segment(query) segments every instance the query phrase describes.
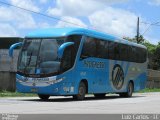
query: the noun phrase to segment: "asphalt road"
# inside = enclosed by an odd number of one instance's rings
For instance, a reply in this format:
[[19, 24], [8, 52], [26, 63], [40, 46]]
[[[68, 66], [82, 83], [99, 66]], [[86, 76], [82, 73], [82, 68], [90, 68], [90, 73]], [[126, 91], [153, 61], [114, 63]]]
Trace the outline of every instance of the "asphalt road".
[[103, 99], [96, 99], [92, 96], [87, 96], [85, 100], [83, 101], [75, 101], [70, 97], [52, 97], [47, 101], [42, 101], [37, 97], [26, 97], [0, 98], [0, 113], [24, 114], [42, 114], [40, 113], [47, 114], [75, 114], [107, 114], [111, 113], [113, 114], [118, 113], [122, 114], [123, 113], [135, 113], [133, 114], [140, 113], [160, 113], [160, 93], [156, 92], [158, 93], [135, 93], [132, 98], [120, 98], [119, 96], [115, 95], [108, 95]]

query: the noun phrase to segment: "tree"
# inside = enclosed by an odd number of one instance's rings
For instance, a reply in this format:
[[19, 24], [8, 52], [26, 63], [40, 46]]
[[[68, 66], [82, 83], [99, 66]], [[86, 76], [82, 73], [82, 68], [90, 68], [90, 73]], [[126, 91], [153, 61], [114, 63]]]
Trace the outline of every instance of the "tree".
[[141, 44], [145, 42], [145, 40], [143, 36], [141, 34], [137, 40], [137, 36], [135, 36], [135, 38], [137, 42], [137, 43]]
[[[134, 38], [124, 37], [124, 39], [128, 40], [128, 41], [135, 42], [135, 43], [138, 43], [141, 44], [145, 42], [145, 40], [144, 37], [141, 34], [137, 40], [137, 36], [135, 36]], [[138, 41], [137, 41], [138, 40]]]
[[160, 70], [160, 43], [158, 43], [158, 44], [155, 48], [155, 50], [153, 54], [154, 54], [153, 59], [153, 64], [154, 62], [153, 66], [154, 64], [153, 68], [154, 67], [153, 69]]

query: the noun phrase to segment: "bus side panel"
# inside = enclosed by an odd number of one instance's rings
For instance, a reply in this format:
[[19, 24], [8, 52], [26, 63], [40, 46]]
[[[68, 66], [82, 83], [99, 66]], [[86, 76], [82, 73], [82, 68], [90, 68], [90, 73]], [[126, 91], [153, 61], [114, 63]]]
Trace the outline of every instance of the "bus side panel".
[[90, 58], [92, 57], [84, 59], [78, 61], [77, 66], [77, 68], [73, 71], [75, 71], [74, 75], [78, 76], [78, 82], [80, 82], [82, 80], [87, 80], [88, 82], [88, 93], [106, 93], [110, 90], [109, 81], [109, 74], [108, 61], [107, 59], [95, 58]]
[[130, 74], [133, 76], [129, 76], [129, 78], [131, 81], [133, 77], [134, 79], [134, 91], [137, 91], [145, 88], [147, 79], [147, 63], [133, 63], [131, 67], [130, 68]]
[[[144, 89], [145, 87], [147, 76], [146, 76], [147, 74], [146, 69], [147, 71], [146, 63], [137, 63], [122, 61], [110, 60], [109, 65], [110, 70], [109, 77], [110, 84], [111, 88], [110, 92], [117, 92], [115, 93], [122, 92], [126, 92], [127, 90], [127, 88], [129, 81], [133, 81], [134, 85], [134, 90], [137, 91], [141, 89]], [[113, 74], [117, 74], [119, 73], [114, 70], [115, 66], [120, 66], [123, 71], [124, 80], [123, 85], [120, 89], [115, 88], [117, 87], [113, 84]], [[121, 78], [117, 79], [117, 80], [121, 80], [119, 79]]]

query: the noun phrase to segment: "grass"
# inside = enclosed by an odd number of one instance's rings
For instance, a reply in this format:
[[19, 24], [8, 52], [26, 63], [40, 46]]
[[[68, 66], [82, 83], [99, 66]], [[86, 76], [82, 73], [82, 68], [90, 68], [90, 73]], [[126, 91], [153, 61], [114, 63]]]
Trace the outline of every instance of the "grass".
[[34, 94], [28, 94], [15, 92], [4, 91], [0, 91], [0, 97], [36, 97], [38, 95]]
[[145, 89], [137, 92], [139, 93], [152, 92], [160, 92], [160, 88], [156, 88], [150, 89], [152, 88], [147, 88]]
[[[26, 93], [22, 93], [14, 92], [4, 91], [0, 91], [0, 97], [34, 97], [38, 96], [35, 94], [32, 94], [28, 93], [30, 94]], [[155, 88], [153, 89], [147, 88], [145, 89], [137, 92], [140, 93], [153, 92], [160, 92], [160, 88]]]

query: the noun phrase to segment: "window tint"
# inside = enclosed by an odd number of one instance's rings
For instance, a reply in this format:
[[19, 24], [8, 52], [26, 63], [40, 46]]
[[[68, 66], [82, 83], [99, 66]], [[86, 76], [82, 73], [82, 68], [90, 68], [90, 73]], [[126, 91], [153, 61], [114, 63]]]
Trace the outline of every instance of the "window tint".
[[114, 52], [115, 54], [114, 49], [115, 51], [114, 46], [114, 42], [109, 41], [108, 44], [108, 49], [109, 59], [114, 59]]
[[146, 49], [138, 47], [116, 42], [104, 40], [95, 38], [87, 37], [87, 38], [84, 43], [81, 56], [94, 57], [106, 59], [118, 60], [125, 61], [133, 62], [142, 63], [146, 61], [147, 52]]
[[128, 62], [129, 58], [128, 59], [129, 55], [128, 57], [129, 46], [124, 44], [120, 44], [120, 59], [123, 61], [127, 60]]
[[101, 39], [96, 39], [96, 50], [97, 48], [96, 55], [97, 53], [96, 57], [101, 58], [106, 58], [107, 60], [108, 56], [108, 41], [100, 40]]
[[70, 37], [69, 35], [66, 41], [67, 42], [74, 42], [74, 47], [77, 53], [79, 47], [82, 36], [83, 35], [71, 35]]
[[62, 59], [61, 67], [59, 68], [61, 68], [60, 72], [64, 72], [73, 67], [75, 58], [75, 57], [74, 53], [75, 55], [74, 50], [75, 50], [73, 46], [74, 45], [67, 47], [64, 52]]
[[92, 57], [96, 57], [96, 42], [94, 38], [88, 37], [87, 37], [85, 41], [83, 47], [81, 56], [82, 55], [83, 56]]
[[116, 60], [120, 60], [120, 44], [116, 43], [114, 43], [114, 59]]
[[139, 53], [140, 58], [139, 62], [143, 63], [144, 62], [146, 61], [147, 53], [145, 49], [139, 48], [139, 51], [142, 51], [140, 52]]
[[60, 72], [64, 72], [68, 70], [74, 66], [72, 65], [74, 65], [77, 53], [80, 43], [82, 36], [83, 35], [70, 35], [72, 36], [68, 36], [65, 42], [74, 42], [74, 45], [72, 45], [68, 47], [65, 49], [63, 54], [61, 68]]
[[137, 56], [137, 52], [136, 47], [132, 46], [131, 49], [132, 47], [131, 56], [132, 59], [130, 60], [133, 62], [137, 61], [138, 62]]

